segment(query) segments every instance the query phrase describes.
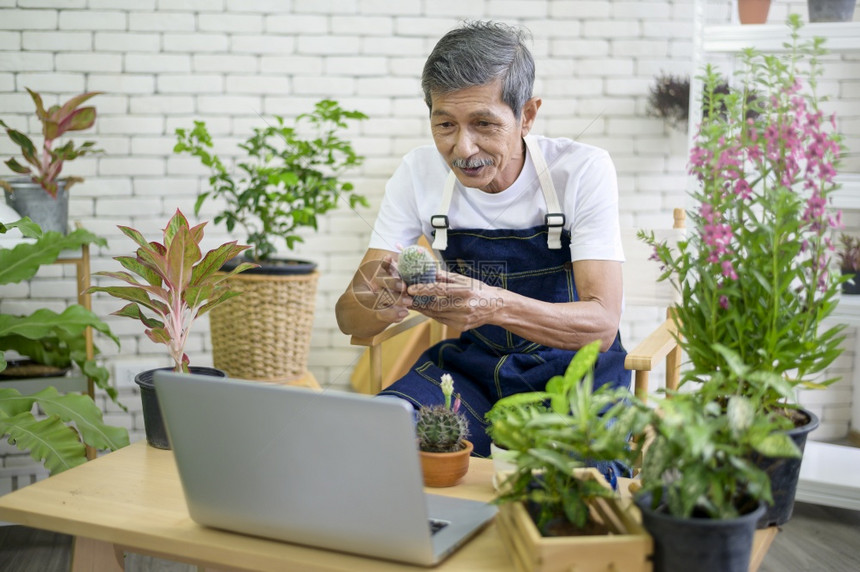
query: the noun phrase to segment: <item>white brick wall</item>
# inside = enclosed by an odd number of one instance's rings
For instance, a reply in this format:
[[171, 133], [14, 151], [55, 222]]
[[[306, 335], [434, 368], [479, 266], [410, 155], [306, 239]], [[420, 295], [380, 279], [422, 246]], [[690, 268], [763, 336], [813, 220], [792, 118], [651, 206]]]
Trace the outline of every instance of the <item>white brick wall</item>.
[[[690, 73], [691, 0], [620, 1], [546, 0], [399, 0], [292, 0], [12, 0], [0, 3], [0, 117], [11, 124], [37, 131], [25, 85], [39, 90], [49, 103], [89, 89], [106, 92], [93, 100], [100, 114], [94, 129], [74, 139], [97, 139], [106, 154], [69, 164], [67, 172], [85, 175], [88, 181], [72, 190], [72, 216], [109, 240], [109, 247], [95, 252], [93, 270], [116, 269], [110, 256], [128, 252], [130, 244], [114, 226], [128, 223], [154, 235], [178, 206], [190, 215], [196, 191], [205, 185], [205, 173], [195, 162], [172, 155], [173, 130], [204, 118], [215, 136], [218, 151], [235, 156], [234, 142], [245, 139], [261, 113], [291, 116], [309, 110], [318, 98], [333, 97], [372, 116], [355, 131], [353, 140], [367, 162], [352, 178], [373, 206], [356, 214], [346, 211], [333, 214], [318, 236], [310, 236], [296, 254], [316, 260], [325, 273], [320, 287], [311, 368], [323, 385], [346, 386], [357, 352], [335, 326], [332, 308], [363, 252], [375, 214], [386, 179], [407, 149], [430, 140], [418, 78], [424, 58], [440, 35], [465, 18], [495, 18], [527, 26], [533, 32], [539, 93], [544, 99], [537, 130], [553, 136], [573, 136], [609, 149], [619, 169], [623, 223], [654, 227], [671, 223], [671, 207], [684, 204], [684, 149], [670, 129], [645, 113], [648, 87], [658, 71]], [[124, 344], [121, 351], [102, 341], [106, 355], [163, 357], [163, 350], [144, 340], [134, 322], [109, 318]], [[43, 291], [39, 287], [0, 289], [2, 309], [43, 305]], [[633, 346], [660, 317], [657, 311], [626, 316], [623, 325], [627, 345]], [[856, 107], [859, 92], [855, 59], [839, 69], [842, 93]], [[203, 366], [211, 362], [205, 322], [193, 333], [194, 362]], [[774, 18], [783, 19], [788, 10], [805, 11], [805, 3], [796, 1], [775, 6]], [[97, 297], [93, 306], [103, 315], [119, 307], [113, 299]], [[226, 238], [224, 228], [207, 227], [213, 241]], [[7, 157], [15, 147], [0, 139], [0, 154]], [[126, 393], [124, 402], [136, 409], [136, 396]], [[111, 410], [111, 419], [124, 419], [123, 413]], [[138, 418], [123, 423], [139, 430]]]

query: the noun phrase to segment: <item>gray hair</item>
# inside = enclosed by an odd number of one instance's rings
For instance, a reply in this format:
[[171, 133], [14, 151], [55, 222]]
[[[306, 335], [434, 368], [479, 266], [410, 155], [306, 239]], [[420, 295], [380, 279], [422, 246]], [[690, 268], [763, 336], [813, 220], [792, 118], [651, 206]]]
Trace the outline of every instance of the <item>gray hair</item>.
[[432, 113], [432, 93], [444, 94], [471, 87], [486, 85], [501, 78], [502, 88], [502, 99], [512, 110], [516, 118], [520, 118], [524, 104], [531, 98], [535, 74], [534, 59], [525, 44], [528, 34], [524, 31], [502, 23], [487, 21], [468, 22], [449, 32], [439, 40], [425, 63], [422, 75], [422, 87], [426, 104]]

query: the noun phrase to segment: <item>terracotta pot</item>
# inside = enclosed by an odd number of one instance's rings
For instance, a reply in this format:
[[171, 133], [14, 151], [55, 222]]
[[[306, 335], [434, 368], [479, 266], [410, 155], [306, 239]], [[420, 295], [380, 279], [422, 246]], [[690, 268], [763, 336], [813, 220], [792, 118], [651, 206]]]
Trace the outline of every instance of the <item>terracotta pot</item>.
[[419, 451], [425, 487], [448, 487], [456, 485], [468, 472], [470, 455], [473, 450], [473, 445], [470, 441], [464, 440], [466, 447], [459, 451], [451, 453], [436, 453]]
[[762, 24], [766, 22], [771, 2], [771, 0], [738, 0], [738, 11], [741, 24]]

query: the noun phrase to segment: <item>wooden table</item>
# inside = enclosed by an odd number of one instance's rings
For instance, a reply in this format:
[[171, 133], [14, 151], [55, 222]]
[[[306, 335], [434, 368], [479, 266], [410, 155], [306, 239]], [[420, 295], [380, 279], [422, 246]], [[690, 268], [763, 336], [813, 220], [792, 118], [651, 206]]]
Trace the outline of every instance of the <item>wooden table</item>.
[[[0, 520], [77, 536], [72, 558], [72, 571], [89, 570], [100, 572], [122, 570], [123, 551], [150, 555], [216, 569], [295, 570], [383, 571], [423, 568], [241, 535], [200, 526], [190, 520], [171, 451], [158, 450], [138, 441], [129, 446], [19, 490], [0, 497]], [[514, 571], [495, 524], [491, 524], [434, 570], [447, 571]], [[492, 462], [473, 458], [468, 475], [460, 485], [446, 489], [431, 489], [434, 493], [485, 501], [492, 498]], [[751, 570], [757, 569], [777, 532], [773, 529], [757, 533]]]

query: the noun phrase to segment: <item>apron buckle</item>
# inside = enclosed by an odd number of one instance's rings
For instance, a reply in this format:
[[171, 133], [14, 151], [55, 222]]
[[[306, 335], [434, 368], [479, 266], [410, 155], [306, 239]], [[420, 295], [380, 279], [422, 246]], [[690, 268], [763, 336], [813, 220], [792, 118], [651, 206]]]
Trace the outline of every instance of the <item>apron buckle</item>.
[[[544, 218], [545, 218], [545, 225], [549, 227], [563, 227], [566, 222], [566, 217], [564, 213], [547, 213]], [[558, 222], [551, 222], [556, 221]]]
[[[449, 221], [447, 215], [432, 215], [430, 221], [432, 227], [436, 229], [445, 228], [449, 228]], [[437, 219], [442, 219], [443, 222], [437, 223]]]

